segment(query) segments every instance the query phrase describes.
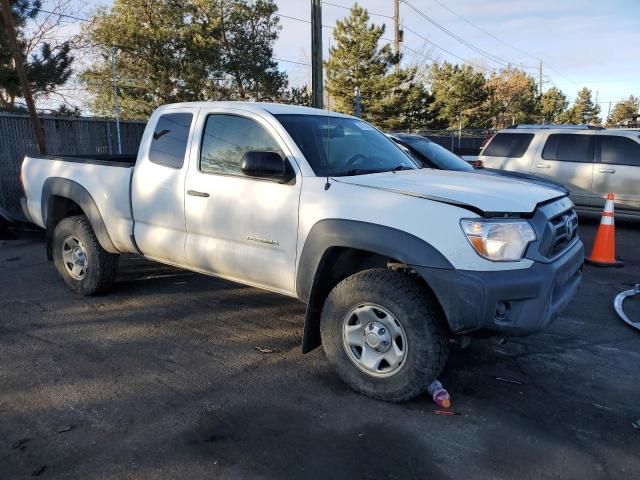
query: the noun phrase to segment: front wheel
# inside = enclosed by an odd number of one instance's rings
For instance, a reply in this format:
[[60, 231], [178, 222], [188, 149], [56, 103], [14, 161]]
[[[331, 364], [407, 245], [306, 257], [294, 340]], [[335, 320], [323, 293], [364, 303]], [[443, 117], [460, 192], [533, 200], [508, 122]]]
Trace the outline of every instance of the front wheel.
[[53, 257], [54, 263], [60, 275], [71, 290], [82, 295], [92, 295], [105, 292], [112, 285], [116, 278], [118, 263], [118, 255], [109, 253], [102, 248], [87, 218], [82, 215], [64, 218], [56, 226], [53, 233]]
[[321, 317], [321, 334], [325, 353], [341, 378], [357, 391], [379, 400], [395, 402], [408, 400], [424, 392], [429, 384], [441, 373], [448, 356], [448, 341], [440, 308], [433, 296], [410, 275], [385, 269], [370, 269], [355, 274], [342, 281], [331, 291], [324, 304]]

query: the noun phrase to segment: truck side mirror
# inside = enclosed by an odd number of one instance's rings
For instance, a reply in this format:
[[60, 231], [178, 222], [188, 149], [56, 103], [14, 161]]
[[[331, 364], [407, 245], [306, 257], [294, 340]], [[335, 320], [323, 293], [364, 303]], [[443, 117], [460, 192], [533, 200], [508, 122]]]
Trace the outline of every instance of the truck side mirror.
[[279, 180], [283, 182], [289, 181], [294, 175], [293, 171], [286, 161], [278, 153], [271, 151], [248, 151], [243, 156], [241, 163], [241, 170], [245, 175], [254, 177]]

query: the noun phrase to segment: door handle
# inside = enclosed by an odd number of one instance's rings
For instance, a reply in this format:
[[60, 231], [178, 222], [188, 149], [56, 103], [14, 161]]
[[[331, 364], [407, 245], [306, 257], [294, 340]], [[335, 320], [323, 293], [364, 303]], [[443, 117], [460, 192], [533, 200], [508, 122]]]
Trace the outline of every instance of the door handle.
[[537, 163], [536, 168], [542, 168], [549, 169], [550, 167], [550, 165], [546, 164], [538, 164]]
[[599, 172], [604, 173], [615, 173], [615, 169], [607, 168], [601, 168], [600, 167]]
[[187, 194], [191, 196], [202, 197], [207, 197], [211, 196], [209, 194], [205, 192], [201, 192], [193, 190], [187, 190]]

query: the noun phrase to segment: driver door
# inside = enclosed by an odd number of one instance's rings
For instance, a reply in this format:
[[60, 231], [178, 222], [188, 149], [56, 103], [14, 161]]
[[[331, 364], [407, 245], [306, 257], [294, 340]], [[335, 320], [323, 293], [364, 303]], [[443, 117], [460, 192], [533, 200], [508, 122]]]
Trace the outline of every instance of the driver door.
[[[185, 202], [187, 234], [186, 247], [187, 262], [192, 268], [236, 281], [291, 295], [295, 294], [295, 273], [299, 199], [302, 179], [298, 167], [284, 142], [270, 124], [257, 114], [240, 111], [205, 110], [199, 114], [197, 131], [203, 132], [187, 176]], [[289, 184], [246, 176], [240, 171], [240, 162], [245, 152], [254, 150], [276, 151], [288, 160], [297, 175]]]

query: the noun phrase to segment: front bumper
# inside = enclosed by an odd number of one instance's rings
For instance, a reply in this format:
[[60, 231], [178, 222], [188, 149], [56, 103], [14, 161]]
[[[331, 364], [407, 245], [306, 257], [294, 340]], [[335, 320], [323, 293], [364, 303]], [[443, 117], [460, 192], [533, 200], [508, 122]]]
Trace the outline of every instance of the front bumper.
[[429, 285], [440, 302], [452, 332], [460, 334], [486, 330], [506, 333], [512, 335], [524, 335], [542, 330], [550, 324], [574, 297], [582, 276], [582, 266], [584, 259], [584, 246], [578, 238], [564, 253], [550, 263], [535, 262], [528, 269], [504, 271], [475, 271], [449, 270], [420, 267], [413, 267]]

